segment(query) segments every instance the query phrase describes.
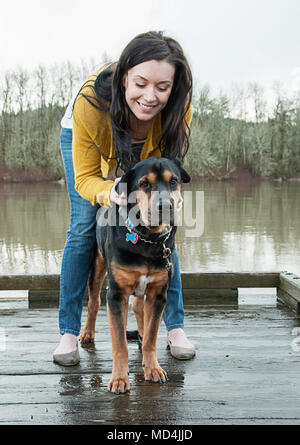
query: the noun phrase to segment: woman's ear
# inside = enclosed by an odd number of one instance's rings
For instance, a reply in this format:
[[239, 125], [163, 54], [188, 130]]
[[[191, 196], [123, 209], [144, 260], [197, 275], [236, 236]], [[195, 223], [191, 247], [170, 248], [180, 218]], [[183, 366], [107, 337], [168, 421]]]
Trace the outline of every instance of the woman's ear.
[[178, 169], [179, 167], [181, 177], [181, 181], [184, 183], [189, 183], [191, 180], [190, 176], [184, 168], [183, 169], [182, 162], [178, 159], [177, 158], [172, 161], [177, 165]]

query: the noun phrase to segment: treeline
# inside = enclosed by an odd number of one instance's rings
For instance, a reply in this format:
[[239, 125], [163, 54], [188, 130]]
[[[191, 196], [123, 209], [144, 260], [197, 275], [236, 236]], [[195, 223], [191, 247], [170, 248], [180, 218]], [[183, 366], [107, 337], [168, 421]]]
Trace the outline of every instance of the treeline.
[[[53, 179], [61, 178], [64, 174], [59, 145], [60, 121], [71, 98], [86, 77], [99, 67], [93, 60], [87, 61], [82, 60], [80, 65], [67, 62], [63, 64], [46, 67], [41, 65], [36, 69], [30, 72], [20, 68], [0, 76], [0, 164], [10, 168], [16, 168], [29, 169], [35, 167], [39, 167], [48, 171]], [[103, 54], [101, 64], [107, 63], [107, 55]]]
[[[243, 88], [237, 86], [225, 94], [214, 95], [208, 86], [203, 86], [196, 91], [193, 99], [194, 113], [191, 130], [190, 150], [186, 158], [186, 165], [194, 178], [205, 177], [222, 179], [231, 177], [238, 168], [248, 168], [254, 175], [272, 178], [290, 178], [300, 175], [300, 94], [294, 94], [292, 98], [278, 87], [274, 93], [272, 106], [268, 103], [265, 90], [255, 83]], [[10, 168], [17, 167], [24, 169], [39, 167], [48, 171], [54, 180], [64, 176], [59, 146], [60, 121], [71, 97], [84, 79], [98, 67], [109, 60], [109, 56], [104, 53], [98, 65], [93, 60], [75, 65], [70, 62], [50, 67], [40, 66], [31, 72], [20, 69], [0, 75], [0, 164]]]
[[286, 179], [300, 176], [300, 91], [291, 96], [285, 93], [279, 84], [275, 85], [272, 98], [272, 104], [267, 100], [266, 93], [262, 87], [254, 83], [242, 88], [237, 86], [228, 94], [222, 94], [214, 98], [209, 87], [205, 86], [200, 89], [193, 102], [195, 110], [191, 132], [191, 149], [187, 157], [187, 164], [190, 172], [196, 177], [202, 176], [221, 179], [230, 178], [240, 168], [248, 169], [254, 176], [261, 176], [267, 178]]

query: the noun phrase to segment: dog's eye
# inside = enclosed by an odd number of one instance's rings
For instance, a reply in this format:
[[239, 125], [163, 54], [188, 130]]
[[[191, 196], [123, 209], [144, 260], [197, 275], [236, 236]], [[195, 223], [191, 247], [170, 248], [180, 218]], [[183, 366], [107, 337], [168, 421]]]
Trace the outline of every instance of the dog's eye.
[[178, 184], [178, 182], [177, 178], [173, 177], [172, 179], [171, 177], [170, 183], [169, 181], [170, 185], [174, 185], [173, 186]]
[[144, 180], [140, 183], [140, 187], [143, 189], [145, 189], [149, 188], [150, 184], [148, 180]]

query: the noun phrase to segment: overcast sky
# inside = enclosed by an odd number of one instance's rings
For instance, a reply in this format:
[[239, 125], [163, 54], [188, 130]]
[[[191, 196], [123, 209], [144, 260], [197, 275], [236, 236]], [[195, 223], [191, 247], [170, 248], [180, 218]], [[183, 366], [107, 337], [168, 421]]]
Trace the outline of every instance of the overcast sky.
[[300, 88], [300, 0], [143, 0], [1, 0], [0, 15], [0, 72], [21, 66], [30, 70], [41, 64], [51, 64], [68, 60], [78, 63], [82, 57], [87, 60], [91, 57], [100, 62], [104, 50], [116, 60], [124, 46], [137, 34], [150, 30], [164, 30], [166, 34], [176, 38], [182, 45], [189, 59], [195, 77], [200, 84], [208, 83], [215, 88], [227, 88], [234, 83], [243, 84], [254, 81], [264, 86], [271, 86], [274, 81], [280, 81], [289, 89]]

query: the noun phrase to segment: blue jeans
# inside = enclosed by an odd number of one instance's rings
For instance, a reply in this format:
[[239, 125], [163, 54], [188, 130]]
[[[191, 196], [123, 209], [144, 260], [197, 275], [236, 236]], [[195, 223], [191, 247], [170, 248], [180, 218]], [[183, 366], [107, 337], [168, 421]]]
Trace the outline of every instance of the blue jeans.
[[[62, 127], [60, 139], [62, 156], [66, 180], [70, 203], [70, 224], [62, 259], [60, 283], [59, 326], [60, 334], [69, 333], [78, 336], [80, 332], [83, 300], [88, 278], [92, 258], [93, 248], [96, 241], [96, 214], [99, 208], [99, 205], [94, 206], [88, 201], [82, 198], [75, 189], [74, 173], [72, 155], [72, 130], [63, 128]], [[176, 328], [183, 328], [184, 324], [184, 313], [181, 286], [181, 281], [179, 261], [176, 249], [175, 250], [175, 258], [174, 273], [170, 283], [167, 301], [163, 316], [164, 321], [168, 330]]]

